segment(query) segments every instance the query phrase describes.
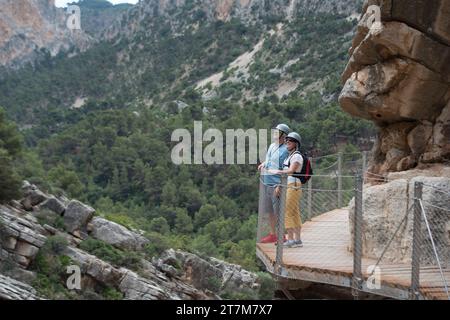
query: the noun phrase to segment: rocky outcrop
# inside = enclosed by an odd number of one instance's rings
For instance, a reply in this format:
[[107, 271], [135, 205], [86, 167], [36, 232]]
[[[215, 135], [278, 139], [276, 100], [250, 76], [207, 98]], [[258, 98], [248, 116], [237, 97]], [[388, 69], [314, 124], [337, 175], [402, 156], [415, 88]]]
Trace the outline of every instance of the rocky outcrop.
[[31, 261], [35, 258], [39, 250], [44, 244], [47, 237], [42, 234], [45, 233], [45, 229], [39, 225], [33, 217], [28, 215], [22, 215], [20, 211], [14, 208], [6, 206], [0, 206], [0, 262], [8, 260], [25, 268], [29, 266]]
[[187, 299], [208, 299], [214, 297], [213, 293], [204, 292], [204, 289], [198, 289], [175, 278], [169, 277], [157, 269], [150, 262], [143, 260], [141, 263], [141, 268], [140, 272], [143, 276], [140, 275], [135, 272], [125, 268], [118, 268], [98, 258], [79, 249], [68, 247], [65, 254], [73, 260], [81, 269], [83, 275], [81, 284], [82, 288], [87, 288], [94, 287], [99, 283], [104, 286], [116, 288], [123, 294], [125, 299], [136, 300], [166, 300], [170, 299], [174, 300]]
[[[246, 271], [240, 266], [232, 264], [213, 258], [203, 259], [194, 254], [180, 251], [171, 250], [167, 250], [154, 264], [162, 270], [168, 270], [166, 272], [179, 274], [185, 281], [197, 288], [209, 288], [212, 290], [222, 290], [226, 289], [231, 290], [241, 290], [245, 289], [252, 290], [257, 290], [259, 287], [258, 278], [256, 274]], [[220, 288], [213, 288], [218, 285]], [[182, 270], [176, 271], [177, 268]]]
[[[226, 286], [234, 290], [257, 290], [259, 286], [256, 275], [247, 271], [236, 265], [232, 265], [215, 259], [208, 261], [192, 254], [171, 250], [166, 251], [161, 257], [151, 262], [144, 259], [142, 254], [132, 270], [105, 261], [79, 248], [82, 238], [89, 236], [114, 246], [126, 252], [131, 251], [140, 252], [149, 241], [141, 235], [115, 223], [99, 217], [93, 217], [94, 209], [76, 200], [69, 200], [63, 197], [55, 197], [40, 190], [35, 186], [25, 182], [23, 187], [24, 197], [21, 201], [12, 201], [10, 205], [0, 205], [0, 299], [38, 299], [35, 290], [28, 286], [36, 280], [38, 270], [33, 268], [33, 263], [42, 247], [45, 256], [57, 246], [58, 253], [52, 253], [70, 259], [70, 263], [79, 267], [81, 272], [81, 294], [95, 293], [93, 297], [102, 298], [96, 294], [107, 288], [113, 288], [126, 299], [138, 300], [173, 299], [177, 300], [198, 299], [221, 299], [216, 293], [222, 288], [212, 285], [211, 279], [217, 280], [222, 287]], [[62, 225], [51, 226], [46, 223], [51, 218], [59, 218]], [[53, 239], [52, 246], [44, 245]], [[58, 242], [51, 236], [59, 236]], [[63, 239], [67, 240], [67, 245], [62, 243]]]
[[84, 32], [75, 30], [69, 30], [66, 25], [67, 16], [63, 10], [55, 7], [54, 0], [0, 0], [0, 66], [17, 68], [28, 62], [31, 62], [39, 56], [43, 51], [47, 51], [51, 56], [55, 56], [59, 51], [66, 51], [73, 47], [84, 50], [89, 46], [92, 41]]
[[14, 279], [4, 276], [0, 274], [0, 300], [43, 300], [37, 294], [35, 290], [30, 286]]
[[105, 219], [99, 217], [95, 217], [91, 223], [91, 236], [95, 238], [117, 247], [121, 249], [128, 250], [142, 250], [149, 241], [144, 237], [137, 233], [133, 232], [122, 226], [118, 224]]
[[[450, 160], [450, 21], [450, 2], [446, 0], [419, 1], [385, 0], [370, 0], [365, 3], [364, 12], [350, 50], [351, 58], [341, 78], [345, 84], [339, 99], [342, 108], [351, 115], [371, 120], [379, 126], [379, 136], [374, 148], [374, 155], [369, 171], [378, 174], [383, 174], [387, 172], [408, 170], [424, 163], [444, 162]], [[381, 13], [381, 26], [371, 25], [373, 13], [366, 10], [373, 5], [379, 6]]]
[[82, 232], [86, 235], [87, 231], [87, 226], [88, 222], [92, 219], [95, 212], [93, 208], [80, 202], [76, 200], [72, 200], [69, 204], [65, 210], [64, 216], [64, 222], [67, 232], [71, 233], [80, 237]]

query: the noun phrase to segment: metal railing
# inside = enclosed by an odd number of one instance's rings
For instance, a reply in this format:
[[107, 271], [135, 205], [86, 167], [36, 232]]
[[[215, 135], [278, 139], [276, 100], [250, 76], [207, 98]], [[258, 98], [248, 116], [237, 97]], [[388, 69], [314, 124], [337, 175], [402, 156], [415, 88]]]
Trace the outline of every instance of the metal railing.
[[[346, 207], [349, 211], [350, 242], [340, 244], [349, 248], [353, 267], [351, 280], [349, 285], [356, 300], [361, 291], [376, 293], [376, 291], [368, 291], [367, 282], [377, 270], [381, 270], [383, 282], [397, 283], [408, 290], [409, 294], [398, 298], [421, 299], [450, 299], [449, 289], [450, 281], [450, 185], [428, 185], [418, 181], [408, 182], [403, 195], [387, 194], [381, 201], [386, 201], [386, 215], [372, 212], [370, 196], [364, 192], [364, 179], [375, 177], [381, 181], [388, 182], [385, 178], [371, 176], [367, 169], [367, 153], [363, 154], [338, 154], [312, 159], [314, 174], [308, 183], [300, 186], [289, 182], [286, 175], [281, 176], [281, 182], [278, 187], [265, 185], [262, 177], [260, 184], [260, 196], [257, 243], [267, 240], [266, 234], [276, 234], [276, 248], [273, 271], [276, 276], [283, 276], [283, 255], [286, 248], [290, 248], [284, 237], [296, 239], [295, 233], [290, 235], [286, 230], [293, 231], [298, 221], [293, 217], [296, 213], [300, 218], [300, 226], [304, 223], [331, 211]], [[333, 227], [331, 220], [317, 234], [320, 239], [313, 239], [318, 242], [331, 241], [326, 233]]]

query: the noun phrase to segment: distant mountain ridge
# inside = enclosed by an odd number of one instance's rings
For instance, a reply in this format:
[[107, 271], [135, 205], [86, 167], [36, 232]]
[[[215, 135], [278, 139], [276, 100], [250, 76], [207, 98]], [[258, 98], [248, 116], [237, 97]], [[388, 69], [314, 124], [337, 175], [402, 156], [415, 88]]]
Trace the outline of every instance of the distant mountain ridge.
[[[279, 99], [294, 95], [304, 95], [308, 92], [318, 92], [328, 102], [336, 98], [340, 75], [352, 37], [360, 1], [346, 0], [334, 0], [330, 1], [280, 0], [267, 1], [261, 0], [189, 0], [167, 1], [146, 0], [141, 1], [118, 16], [111, 26], [96, 35], [99, 40], [84, 53], [73, 56], [61, 56], [56, 59], [48, 59], [37, 68], [26, 69], [16, 74], [1, 74], [6, 80], [0, 87], [0, 103], [18, 120], [33, 124], [37, 115], [33, 112], [26, 112], [42, 106], [54, 108], [82, 107], [88, 99], [112, 100], [116, 104], [142, 103], [148, 106], [160, 102], [164, 104], [180, 100], [188, 102], [189, 98], [200, 95], [203, 99], [217, 98], [235, 101], [242, 105], [249, 100], [262, 100], [272, 96]], [[92, 2], [81, 2], [82, 13], [92, 7]], [[22, 95], [23, 90], [31, 91], [27, 98]], [[49, 93], [38, 88], [53, 88]], [[98, 6], [110, 7], [100, 0]]]

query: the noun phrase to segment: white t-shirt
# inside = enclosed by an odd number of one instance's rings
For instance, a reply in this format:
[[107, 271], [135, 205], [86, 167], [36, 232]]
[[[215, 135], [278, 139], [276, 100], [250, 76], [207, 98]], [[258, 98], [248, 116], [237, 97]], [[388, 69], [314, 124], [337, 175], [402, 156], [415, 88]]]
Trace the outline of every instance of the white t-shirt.
[[[303, 167], [303, 158], [300, 153], [295, 153], [297, 154], [291, 155], [284, 161], [284, 170], [288, 169], [289, 161], [291, 166], [295, 162], [299, 163], [299, 168], [298, 166], [297, 172], [300, 172], [302, 167]], [[300, 180], [301, 179], [290, 176], [288, 178], [288, 184], [291, 183], [300, 182]]]

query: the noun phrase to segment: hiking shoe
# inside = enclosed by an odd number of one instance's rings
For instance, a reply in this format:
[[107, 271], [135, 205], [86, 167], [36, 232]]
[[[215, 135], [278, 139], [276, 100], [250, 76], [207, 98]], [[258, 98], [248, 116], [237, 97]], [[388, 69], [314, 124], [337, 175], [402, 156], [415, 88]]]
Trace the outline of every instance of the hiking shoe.
[[295, 243], [295, 240], [288, 240], [283, 243], [283, 247], [287, 247], [291, 248]]
[[269, 235], [261, 239], [261, 243], [273, 243], [277, 241], [277, 238], [275, 234], [269, 234]]
[[303, 247], [303, 244], [301, 240], [294, 240], [292, 246], [290, 247]]

